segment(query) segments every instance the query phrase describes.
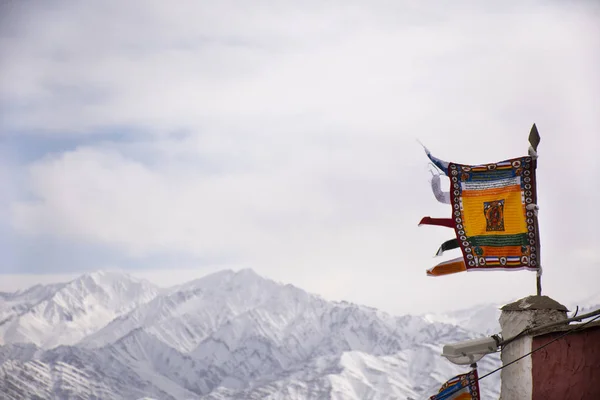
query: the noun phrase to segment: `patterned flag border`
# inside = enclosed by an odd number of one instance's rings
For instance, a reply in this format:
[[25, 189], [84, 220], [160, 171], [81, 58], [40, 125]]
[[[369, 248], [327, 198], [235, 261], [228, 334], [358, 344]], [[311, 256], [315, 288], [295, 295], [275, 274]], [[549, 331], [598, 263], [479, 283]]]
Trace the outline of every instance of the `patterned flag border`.
[[[539, 240], [536, 217], [534, 211], [526, 208], [527, 204], [537, 204], [536, 179], [536, 160], [531, 157], [526, 156], [494, 163], [473, 166], [454, 163], [449, 163], [448, 170], [450, 181], [450, 195], [453, 214], [454, 229], [464, 258], [467, 271], [496, 269], [507, 270], [531, 269], [538, 270], [537, 251], [539, 247]], [[523, 213], [522, 217], [524, 221], [523, 228], [514, 234], [493, 235], [493, 229], [504, 230], [504, 226], [492, 227], [488, 226], [492, 234], [469, 236], [467, 226], [470, 215], [465, 215], [466, 194], [479, 195], [476, 191], [502, 191], [509, 187], [515, 187], [520, 186], [520, 195]], [[486, 255], [484, 249], [490, 246], [496, 246], [500, 251], [493, 249], [496, 254]], [[509, 254], [502, 254], [503, 246], [510, 246], [513, 251]], [[501, 203], [497, 202], [489, 206], [502, 210], [504, 199]], [[513, 199], [519, 193], [513, 193]]]

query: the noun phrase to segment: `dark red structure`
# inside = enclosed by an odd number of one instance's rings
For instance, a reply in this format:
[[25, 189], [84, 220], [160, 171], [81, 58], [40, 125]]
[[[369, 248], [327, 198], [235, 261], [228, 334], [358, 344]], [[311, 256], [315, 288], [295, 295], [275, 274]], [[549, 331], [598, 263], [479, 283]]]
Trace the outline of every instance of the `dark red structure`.
[[532, 354], [532, 400], [600, 400], [600, 322], [593, 322], [579, 330], [577, 325], [567, 325], [556, 328], [549, 332], [541, 333], [533, 337], [532, 349], [536, 349], [568, 331], [572, 329], [571, 333], [550, 344], [546, 347]]

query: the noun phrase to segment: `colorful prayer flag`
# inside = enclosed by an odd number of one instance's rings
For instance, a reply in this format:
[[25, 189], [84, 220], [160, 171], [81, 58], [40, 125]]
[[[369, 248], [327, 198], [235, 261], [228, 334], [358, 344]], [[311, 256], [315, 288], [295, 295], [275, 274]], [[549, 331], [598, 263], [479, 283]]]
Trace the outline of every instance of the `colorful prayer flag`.
[[462, 271], [485, 270], [519, 270], [523, 269], [536, 270], [540, 269], [539, 258], [539, 238], [537, 222], [537, 207], [536, 178], [537, 155], [520, 157], [499, 162], [479, 165], [467, 165], [443, 161], [433, 156], [425, 149], [432, 162], [446, 174], [451, 182], [448, 194], [441, 192], [439, 178], [432, 180], [432, 189], [437, 199], [449, 197], [452, 213], [450, 218], [438, 218], [424, 217], [418, 225], [434, 225], [454, 228], [457, 241], [451, 240], [443, 243], [436, 256], [454, 248], [460, 248], [463, 256], [439, 264], [426, 271], [429, 276], [438, 276]]
[[536, 160], [528, 156], [485, 165], [473, 166], [449, 163], [449, 176], [451, 183], [450, 197], [453, 210], [454, 228], [465, 262], [467, 269], [537, 269], [538, 234], [536, 220], [533, 209], [528, 209], [527, 205], [535, 205], [537, 201], [535, 175]]
[[477, 370], [475, 369], [468, 373], [459, 375], [456, 376], [444, 383], [437, 394], [430, 397], [430, 400], [480, 400], [480, 394], [478, 380]]

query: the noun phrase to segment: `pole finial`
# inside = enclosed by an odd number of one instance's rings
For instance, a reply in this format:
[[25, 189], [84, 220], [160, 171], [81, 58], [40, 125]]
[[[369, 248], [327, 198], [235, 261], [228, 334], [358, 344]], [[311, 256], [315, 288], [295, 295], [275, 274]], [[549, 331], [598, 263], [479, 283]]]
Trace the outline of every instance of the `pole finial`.
[[537, 152], [537, 148], [539, 144], [541, 139], [535, 123], [534, 123], [531, 129], [528, 140], [531, 145], [533, 149], [533, 150]]

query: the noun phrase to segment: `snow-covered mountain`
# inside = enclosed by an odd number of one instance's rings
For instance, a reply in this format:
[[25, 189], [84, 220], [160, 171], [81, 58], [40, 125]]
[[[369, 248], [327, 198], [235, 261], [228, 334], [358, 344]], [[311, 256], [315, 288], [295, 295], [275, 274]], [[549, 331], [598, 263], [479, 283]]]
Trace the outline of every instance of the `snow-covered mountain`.
[[600, 293], [587, 297], [582, 300], [578, 302], [566, 305], [570, 311], [574, 312], [577, 310], [579, 315], [590, 312], [595, 310], [600, 309]]
[[148, 282], [136, 279], [124, 274], [113, 272], [94, 272], [82, 276], [68, 283], [43, 286], [39, 285], [25, 291], [12, 294], [2, 294], [2, 302], [0, 306], [0, 344], [19, 343], [33, 343], [44, 348], [50, 348], [60, 345], [69, 345], [77, 343], [88, 335], [97, 331], [118, 316], [128, 312], [156, 297], [160, 290]]
[[[502, 306], [518, 299], [512, 299], [501, 303], [490, 303], [478, 304], [470, 308], [442, 313], [432, 313], [424, 314], [423, 317], [430, 322], [438, 322], [460, 326], [470, 331], [479, 333], [483, 335], [489, 335], [496, 334], [501, 332], [499, 321]], [[577, 309], [578, 315], [600, 309], [600, 294], [596, 294], [576, 301], [565, 302], [564, 304], [570, 312], [570, 316], [574, 314]]]
[[[237, 272], [224, 271], [161, 292], [149, 284], [119, 273], [94, 273], [65, 284], [36, 288], [20, 293], [2, 295], [3, 302], [0, 312], [8, 318], [0, 327], [0, 334], [6, 345], [0, 347], [0, 391], [8, 398], [65, 398], [138, 399], [146, 397], [162, 399], [399, 399], [428, 397], [448, 378], [466, 370], [450, 363], [439, 355], [443, 344], [482, 336], [452, 324], [431, 321], [419, 316], [395, 317], [375, 309], [344, 302], [330, 302], [290, 285], [282, 285], [259, 276], [249, 269]], [[498, 398], [498, 375], [481, 382], [483, 395]], [[479, 364], [482, 374], [499, 365], [498, 357], [487, 356]]]
[[463, 309], [449, 312], [435, 314], [433, 313], [422, 315], [428, 322], [438, 322], [460, 326], [470, 331], [479, 333], [486, 336], [499, 333], [501, 331], [499, 322], [499, 318], [501, 313], [501, 308], [506, 303], [500, 304], [495, 304], [491, 303], [479, 304], [467, 309]]
[[243, 270], [237, 273], [230, 271], [222, 271], [166, 291], [149, 302], [114, 320], [107, 326], [84, 340], [81, 344], [90, 347], [98, 347], [113, 342], [133, 330], [141, 328], [173, 347], [183, 352], [192, 351], [209, 335], [221, 326], [236, 317], [256, 308], [265, 303], [282, 291], [285, 287], [260, 277], [250, 270]]
[[26, 290], [18, 291], [14, 293], [6, 293], [0, 292], [0, 324], [14, 316], [22, 314], [26, 312], [33, 306], [62, 288], [66, 284], [62, 283], [49, 285], [36, 285]]

